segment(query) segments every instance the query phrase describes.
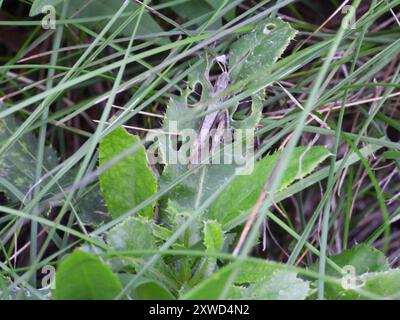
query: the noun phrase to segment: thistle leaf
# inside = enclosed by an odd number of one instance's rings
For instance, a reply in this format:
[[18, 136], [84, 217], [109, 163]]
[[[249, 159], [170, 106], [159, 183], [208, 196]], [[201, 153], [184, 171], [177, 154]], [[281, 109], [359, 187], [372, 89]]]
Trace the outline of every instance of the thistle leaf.
[[[147, 199], [156, 193], [157, 189], [157, 180], [155, 175], [147, 163], [146, 153], [144, 147], [140, 144], [140, 140], [137, 136], [131, 135], [123, 128], [118, 128], [104, 138], [100, 144], [99, 151], [99, 163], [102, 166], [130, 148], [134, 149], [137, 144], [137, 149], [119, 161], [109, 169], [100, 175], [100, 187], [108, 208], [111, 214], [114, 219], [119, 216], [127, 212]], [[155, 202], [139, 211], [139, 214], [152, 219]]]

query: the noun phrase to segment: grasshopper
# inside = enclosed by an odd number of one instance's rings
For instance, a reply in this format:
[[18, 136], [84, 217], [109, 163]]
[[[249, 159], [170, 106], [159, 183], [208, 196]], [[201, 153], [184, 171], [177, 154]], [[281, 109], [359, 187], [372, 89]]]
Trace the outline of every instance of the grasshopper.
[[[212, 149], [212, 153], [216, 149], [225, 129], [229, 127], [229, 119], [228, 110], [225, 109], [209, 113], [205, 116], [200, 127], [199, 134], [192, 147], [192, 153], [188, 164], [199, 164], [203, 159], [205, 148], [209, 146], [206, 142], [209, 137], [211, 129], [216, 125], [216, 132], [213, 138]], [[217, 79], [214, 86], [212, 86], [208, 76], [209, 68], [206, 68], [206, 72], [205, 77], [212, 88], [212, 92], [210, 96], [211, 99], [218, 96], [228, 87], [230, 82], [229, 73], [226, 66], [226, 56], [225, 55], [214, 58], [221, 68], [222, 72]], [[208, 106], [207, 111], [211, 111], [218, 108], [227, 98], [225, 95], [224, 97], [219, 98]]]

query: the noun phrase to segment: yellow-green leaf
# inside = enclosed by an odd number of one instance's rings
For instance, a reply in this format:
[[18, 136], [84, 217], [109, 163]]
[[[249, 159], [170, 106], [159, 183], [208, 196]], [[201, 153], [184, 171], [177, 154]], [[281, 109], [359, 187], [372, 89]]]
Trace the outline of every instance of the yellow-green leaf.
[[[146, 153], [144, 147], [140, 144], [140, 140], [137, 136], [131, 135], [123, 128], [118, 128], [104, 138], [100, 144], [99, 153], [99, 160], [101, 167], [130, 148], [135, 149], [133, 146], [137, 145], [137, 149], [111, 167], [100, 176], [100, 187], [107, 206], [111, 214], [114, 219], [135, 207], [156, 193], [157, 189], [157, 180], [155, 175], [147, 163]], [[153, 211], [154, 203], [140, 210], [140, 214], [149, 218], [153, 218]]]
[[[250, 210], [255, 204], [269, 177], [275, 165], [281, 154], [280, 151], [265, 157], [256, 163], [253, 172], [249, 175], [237, 175], [227, 188], [216, 200], [209, 209], [208, 215], [210, 219], [214, 219], [220, 222], [224, 225], [231, 221], [243, 212]], [[282, 190], [296, 180], [305, 176], [315, 169], [317, 165], [327, 158], [330, 154], [327, 148], [318, 146], [308, 150], [304, 147], [295, 148], [291, 156], [291, 159], [287, 168], [280, 186], [279, 191]]]

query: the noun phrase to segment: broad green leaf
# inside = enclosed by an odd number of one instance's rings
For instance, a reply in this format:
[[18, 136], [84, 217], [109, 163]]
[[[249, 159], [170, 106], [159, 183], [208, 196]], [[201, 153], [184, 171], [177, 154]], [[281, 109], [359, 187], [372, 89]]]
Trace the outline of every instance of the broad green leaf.
[[267, 280], [271, 278], [275, 272], [285, 271], [285, 265], [276, 262], [264, 260], [260, 260], [253, 261], [247, 261], [242, 263], [238, 274], [235, 280], [235, 284], [240, 284], [240, 285], [262, 281]]
[[34, 16], [42, 13], [43, 6], [44, 7], [49, 5], [54, 7], [56, 6], [63, 2], [65, 0], [34, 0], [34, 1], [32, 4], [30, 11], [29, 16]]
[[161, 284], [155, 281], [149, 281], [146, 283], [142, 284], [136, 288], [134, 298], [139, 300], [175, 300], [175, 297]]
[[225, 267], [216, 272], [200, 283], [192, 289], [179, 298], [181, 299], [186, 300], [217, 300], [223, 292], [225, 284], [228, 280], [233, 268], [233, 264]]
[[74, 205], [79, 217], [84, 224], [94, 227], [99, 225], [111, 219], [108, 212], [98, 184], [92, 186], [88, 186], [84, 193], [77, 199]]
[[[82, 3], [79, 1], [69, 1], [68, 12], [68, 16], [70, 16], [78, 11], [80, 12], [74, 18], [85, 18], [110, 15], [114, 15], [120, 8], [124, 1], [122, 0], [115, 0], [111, 1], [107, 0], [94, 0], [82, 9]], [[136, 35], [144, 35], [163, 32], [163, 30], [147, 11], [145, 10], [140, 21]], [[100, 20], [102, 21], [86, 24], [87, 25], [100, 31], [108, 23], [109, 19]], [[121, 32], [121, 35], [131, 36], [135, 26], [136, 18]], [[130, 3], [127, 7], [124, 13], [131, 13], [140, 8], [140, 5], [131, 0]], [[110, 29], [110, 34], [114, 31], [126, 20], [127, 16], [118, 18], [116, 22]], [[163, 38], [163, 41], [168, 41], [168, 38]]]
[[[75, 16], [73, 18], [91, 18], [114, 15], [120, 8], [123, 3], [123, 0], [115, 0], [111, 1], [105, 0], [94, 0], [82, 7], [82, 3], [79, 1], [68, 1], [68, 6], [67, 17]], [[145, 11], [138, 26], [137, 35], [143, 35], [163, 32], [163, 30], [147, 11]], [[56, 11], [60, 13], [60, 4], [65, 0], [35, 0], [30, 11], [30, 16], [34, 16], [41, 13], [43, 6], [48, 5], [56, 6]], [[85, 23], [86, 26], [89, 26], [97, 30], [101, 30], [107, 23], [110, 19], [103, 19], [95, 22]], [[121, 33], [121, 35], [130, 36], [133, 32], [136, 20], [133, 20]], [[110, 29], [110, 33], [116, 30], [125, 20], [127, 17], [126, 15], [118, 18], [115, 24]], [[131, 1], [131, 3], [126, 8], [125, 13], [132, 13], [141, 6]], [[168, 41], [167, 37], [163, 38], [163, 42]]]
[[[193, 174], [188, 177], [171, 190], [164, 198], [168, 198], [167, 204], [164, 204], [167, 208], [162, 217], [163, 219], [167, 218], [167, 223], [174, 225], [181, 223], [193, 210], [197, 208], [217, 190], [230, 176], [234, 174], [235, 165], [209, 165], [199, 169]], [[160, 181], [160, 189], [166, 188], [168, 186], [188, 170], [187, 166], [181, 165], [168, 165], [162, 175]]]
[[[13, 144], [5, 153], [0, 156], [0, 192], [4, 192], [7, 198], [13, 202], [22, 202], [25, 197], [30, 198], [33, 194], [27, 194], [35, 182], [37, 160], [36, 156], [38, 148], [38, 142], [36, 136], [32, 133], [26, 133]], [[100, 193], [98, 186], [96, 184], [92, 186], [88, 186], [84, 193], [78, 197], [73, 199], [73, 206], [83, 223], [93, 226], [99, 225], [107, 219], [104, 201]], [[0, 145], [6, 142], [17, 129], [21, 122], [15, 116], [11, 115], [0, 120]], [[44, 175], [54, 168], [60, 163], [56, 151], [51, 146], [45, 146], [42, 173]], [[49, 196], [62, 192], [73, 183], [76, 172], [76, 170], [71, 170], [69, 174], [62, 177], [57, 184], [52, 187], [49, 192]], [[50, 180], [43, 180], [39, 187]], [[4, 106], [0, 104], [0, 111]]]
[[[163, 239], [156, 238], [156, 235], [160, 235], [160, 229], [152, 221], [142, 217], [129, 217], [106, 233], [106, 241], [112, 251], [118, 251], [153, 250], [158, 248], [158, 242]], [[126, 267], [137, 270], [142, 266], [143, 261], [147, 260], [150, 255], [132, 255], [128, 256], [124, 256], [113, 260], [112, 266], [114, 270], [120, 270]], [[163, 262], [163, 260], [159, 260], [149, 274], [156, 272], [158, 273], [166, 271], [166, 267]]]
[[58, 300], [106, 300], [115, 298], [121, 289], [121, 284], [118, 278], [107, 265], [101, 262], [99, 258], [83, 251], [79, 250], [75, 250], [74, 252], [61, 262], [56, 273], [56, 288], [54, 292], [54, 298]]
[[277, 271], [269, 279], [265, 279], [254, 283], [246, 287], [241, 290], [241, 299], [262, 300], [304, 300], [309, 295], [310, 291], [309, 283], [297, 277], [296, 273], [285, 271]]
[[[389, 279], [396, 278], [400, 280], [399, 273], [389, 271], [389, 264], [387, 259], [383, 253], [376, 249], [366, 244], [360, 244], [335, 256], [329, 258], [339, 266], [343, 268], [343, 274], [340, 273], [328, 265], [326, 271], [328, 275], [341, 279], [342, 281], [346, 281], [346, 276], [355, 286], [359, 286], [362, 290], [367, 290], [379, 295], [388, 296], [395, 294], [396, 289], [400, 291], [400, 285], [391, 285], [387, 286], [387, 290], [380, 286], [379, 282], [385, 283], [385, 286], [390, 283]], [[329, 299], [344, 299], [367, 298], [353, 290], [347, 290], [341, 285], [325, 283], [325, 297]], [[314, 264], [310, 269], [318, 271], [318, 264]], [[357, 277], [352, 278], [353, 275]]]
[[[204, 15], [209, 14], [208, 18], [211, 17], [215, 8], [209, 1], [201, 0], [192, 0], [176, 2], [167, 0], [163, 0], [164, 3], [170, 4], [169, 8], [173, 11], [180, 17], [187, 21], [197, 20], [196, 26], [200, 26], [203, 23], [208, 20], [207, 17], [200, 20], [198, 18]], [[221, 19], [217, 19], [214, 23], [209, 26], [209, 28], [217, 28], [221, 26]]]
[[[340, 286], [330, 286], [329, 290], [326, 290], [325, 297], [332, 300], [350, 300], [379, 299], [393, 299], [400, 300], [400, 269], [393, 269], [381, 272], [365, 273], [357, 278], [357, 287], [364, 292], [360, 292], [355, 289], [347, 289], [347, 290]], [[375, 295], [371, 297], [367, 295], [368, 293]], [[367, 291], [367, 294], [363, 293]]]
[[[156, 193], [157, 189], [157, 182], [156, 177], [147, 163], [146, 153], [143, 146], [139, 146], [138, 149], [131, 153], [109, 169], [100, 175], [100, 187], [108, 208], [113, 218], [115, 218], [125, 213], [141, 203]], [[118, 128], [104, 138], [100, 144], [99, 151], [99, 162], [101, 167], [128, 149], [140, 143], [140, 139], [136, 136], [128, 134], [126, 130], [122, 128]], [[140, 214], [149, 218], [153, 218], [153, 209], [154, 203], [140, 210]]]
[[[208, 213], [208, 218], [216, 220], [225, 225], [243, 212], [249, 211], [255, 204], [269, 177], [275, 165], [281, 154], [279, 151], [271, 155], [265, 157], [256, 163], [253, 172], [249, 175], [240, 175], [236, 176], [226, 189], [216, 200], [211, 206]], [[317, 165], [326, 159], [330, 154], [327, 148], [318, 146], [307, 150], [306, 147], [301, 147], [295, 148], [291, 156], [291, 159], [287, 168], [280, 186], [279, 191], [284, 189], [294, 181], [305, 176], [315, 169]]]
[[[128, 294], [129, 298], [136, 300], [173, 300], [177, 299], [174, 296], [166, 286], [160, 282], [152, 279], [141, 278], [134, 286], [130, 288]], [[127, 286], [134, 275], [130, 274], [120, 274], [118, 275], [123, 286]]]
[[153, 233], [152, 221], [146, 219], [141, 217], [130, 217], [125, 220], [121, 223], [116, 226], [109, 231], [106, 236], [107, 242], [113, 250], [118, 251], [140, 250], [145, 249], [156, 249], [156, 242]]
[[[231, 263], [208, 277], [208, 278], [200, 283], [180, 298], [184, 299], [193, 300], [200, 299], [198, 300], [205, 299], [209, 300], [218, 299], [224, 290], [226, 283], [236, 266], [236, 263]], [[285, 270], [285, 266], [275, 262], [259, 260], [261, 261], [254, 261], [248, 262], [243, 262], [239, 267], [239, 271], [235, 280], [235, 286], [232, 287], [229, 296], [233, 295], [237, 290], [237, 285], [252, 283], [269, 279], [273, 276], [274, 273], [280, 270]]]
[[[389, 269], [389, 263], [387, 259], [384, 254], [380, 251], [366, 244], [359, 244], [348, 250], [344, 250], [341, 254], [329, 257], [337, 265], [341, 267], [349, 266], [353, 267], [357, 275], [360, 275], [365, 273], [385, 271]], [[326, 273], [332, 276], [341, 276], [341, 274], [329, 265], [327, 265]], [[316, 264], [311, 267], [311, 269], [317, 271], [318, 269], [318, 264]]]
[[175, 298], [171, 293], [165, 286], [158, 282], [154, 281], [148, 281], [145, 283], [140, 284], [134, 291], [134, 294], [132, 298], [136, 300], [175, 300]]
[[[21, 137], [4, 153], [0, 157], [0, 192], [4, 192], [10, 200], [22, 202], [27, 193], [35, 182], [38, 142], [34, 134], [30, 133], [26, 133]], [[21, 122], [13, 115], [0, 119], [0, 146], [7, 141], [18, 128]], [[43, 168], [42, 166], [43, 175], [58, 165], [58, 158], [56, 152], [50, 147], [46, 147], [44, 151]], [[61, 192], [59, 188], [55, 187], [51, 192]], [[0, 110], [6, 107], [0, 103]]]
[[[282, 54], [296, 34], [296, 31], [287, 23], [277, 18], [271, 18], [257, 24], [253, 30], [240, 37], [231, 47], [230, 51], [229, 68], [232, 81], [236, 82], [247, 78], [273, 65]], [[261, 77], [256, 80], [249, 82], [247, 86], [255, 86], [262, 83], [266, 77]]]

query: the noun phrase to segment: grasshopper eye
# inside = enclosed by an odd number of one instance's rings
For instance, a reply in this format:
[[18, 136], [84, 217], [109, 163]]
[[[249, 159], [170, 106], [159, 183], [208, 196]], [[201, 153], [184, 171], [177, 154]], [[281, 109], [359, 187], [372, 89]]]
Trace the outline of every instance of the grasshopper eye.
[[263, 32], [264, 34], [268, 34], [269, 33], [276, 28], [276, 25], [273, 23], [269, 23], [265, 25]]

